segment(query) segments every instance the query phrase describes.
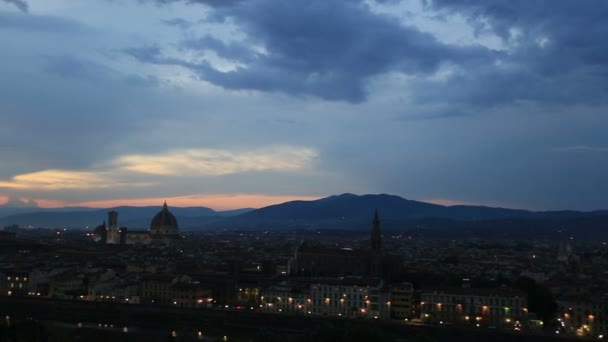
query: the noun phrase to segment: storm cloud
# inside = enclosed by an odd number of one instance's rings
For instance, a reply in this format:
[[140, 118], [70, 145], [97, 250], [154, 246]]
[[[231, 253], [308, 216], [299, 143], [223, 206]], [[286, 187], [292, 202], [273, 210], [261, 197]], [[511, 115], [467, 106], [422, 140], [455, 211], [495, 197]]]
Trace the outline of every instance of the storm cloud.
[[226, 6], [214, 11], [212, 20], [229, 20], [237, 25], [247, 37], [244, 41], [226, 43], [209, 36], [184, 41], [180, 47], [198, 52], [210, 50], [238, 65], [232, 70], [222, 72], [206, 61], [201, 62], [164, 58], [157, 55], [131, 53], [138, 50], [126, 50], [142, 61], [153, 63], [176, 64], [190, 69], [201, 79], [226, 88], [280, 92], [296, 95], [313, 95], [329, 100], [342, 100], [355, 103], [364, 101], [368, 95], [367, 82], [374, 77], [389, 72], [399, 72], [410, 75], [429, 75], [435, 73], [442, 63], [453, 63], [467, 65], [490, 61], [495, 54], [482, 46], [452, 46], [441, 43], [433, 36], [388, 16], [372, 12], [366, 3], [355, 1], [309, 1], [299, 0], [286, 3], [269, 0], [243, 2], [235, 6]]
[[438, 88], [437, 94], [430, 94], [431, 98], [439, 94], [445, 94], [448, 100], [454, 102], [467, 102], [479, 106], [499, 105], [521, 101], [532, 101], [553, 104], [578, 105], [582, 104], [605, 105], [608, 100], [608, 45], [604, 42], [608, 32], [608, 22], [602, 19], [608, 15], [608, 2], [586, 0], [574, 2], [568, 1], [491, 1], [433, 0], [425, 1], [427, 9], [450, 15], [456, 14], [465, 17], [477, 34], [492, 34], [500, 37], [508, 51], [496, 59], [495, 63], [456, 72], [447, 83]]
[[[463, 45], [445, 44], [410, 23], [401, 21], [392, 16], [373, 11], [370, 3], [349, 0], [333, 1], [294, 1], [285, 3], [269, 0], [228, 2], [213, 10], [209, 20], [230, 21], [248, 37], [243, 41], [226, 43], [209, 36], [186, 40], [181, 47], [196, 52], [213, 51], [236, 65], [230, 70], [219, 70], [206, 60], [196, 62], [178, 59], [140, 58], [142, 62], [171, 63], [188, 68], [201, 79], [228, 89], [238, 89], [280, 92], [296, 95], [313, 95], [328, 100], [340, 100], [356, 103], [365, 101], [369, 95], [368, 84], [374, 77], [393, 72], [416, 77], [417, 84], [413, 96], [422, 102], [441, 101], [462, 106], [459, 111], [466, 112], [524, 101], [552, 103], [556, 101], [569, 105], [585, 103], [605, 104], [608, 98], [608, 46], [602, 42], [608, 33], [608, 23], [602, 19], [608, 15], [608, 4], [594, 1], [581, 1], [575, 5], [567, 1], [469, 1], [447, 0], [423, 1], [425, 10], [438, 17], [456, 15], [465, 17], [476, 35], [495, 35], [503, 41], [505, 49], [495, 50], [476, 44]], [[442, 65], [450, 70], [449, 77], [440, 82], [424, 77], [434, 75]]]

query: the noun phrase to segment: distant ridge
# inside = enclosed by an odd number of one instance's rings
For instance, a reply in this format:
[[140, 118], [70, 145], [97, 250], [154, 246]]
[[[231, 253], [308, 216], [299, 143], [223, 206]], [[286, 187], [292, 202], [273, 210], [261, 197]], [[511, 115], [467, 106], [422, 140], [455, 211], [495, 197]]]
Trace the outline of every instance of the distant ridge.
[[[119, 225], [135, 229], [148, 228], [153, 217], [162, 207], [158, 206], [134, 207], [130, 206], [120, 206], [111, 208], [76, 208], [72, 210], [68, 208], [48, 209], [19, 213], [0, 217], [0, 226], [5, 225], [17, 224], [24, 227], [67, 228], [93, 228], [102, 223], [106, 218], [108, 210], [116, 210], [119, 214]], [[170, 207], [171, 212], [177, 217], [180, 228], [200, 227], [211, 221], [244, 213], [253, 209], [248, 208], [225, 211], [218, 211], [205, 207]]]
[[375, 194], [357, 195], [346, 193], [310, 201], [293, 201], [254, 210], [229, 219], [221, 224], [229, 224], [234, 227], [251, 228], [359, 228], [366, 229], [371, 221], [374, 209], [378, 209], [384, 226], [393, 228], [405, 226], [404, 222], [427, 220], [477, 222], [486, 221], [513, 220], [562, 220], [586, 217], [608, 216], [608, 211], [581, 212], [575, 211], [530, 211], [526, 210], [464, 205], [446, 206], [405, 199], [399, 196], [384, 194]]
[[573, 211], [533, 211], [482, 206], [461, 205], [447, 206], [405, 199], [399, 196], [384, 194], [375, 194], [357, 195], [346, 193], [310, 201], [293, 201], [266, 207], [251, 211], [238, 216], [239, 218], [264, 219], [323, 219], [340, 218], [349, 219], [370, 218], [374, 209], [378, 209], [384, 219], [405, 219], [410, 220], [414, 219], [435, 218], [458, 220], [491, 220], [513, 218], [540, 219], [554, 218], [559, 219], [608, 214], [608, 211], [583, 212]]
[[[469, 227], [500, 227], [507, 230], [510, 226], [558, 226], [562, 221], [592, 218], [584, 221], [594, 226], [601, 225], [608, 228], [608, 211], [581, 212], [577, 211], [530, 211], [526, 210], [464, 205], [446, 206], [411, 200], [388, 194], [374, 194], [358, 195], [347, 193], [309, 201], [292, 201], [257, 209], [241, 209], [225, 211], [217, 211], [204, 207], [169, 207], [177, 218], [180, 228], [184, 230], [199, 229], [337, 229], [360, 230], [368, 229], [375, 209], [379, 211], [383, 228], [394, 229], [425, 227], [458, 227], [462, 229]], [[76, 208], [72, 210], [62, 208], [52, 211], [48, 209], [36, 212], [14, 214], [0, 218], [0, 226], [14, 224], [22, 226], [57, 228], [92, 228], [98, 225], [105, 219], [108, 209]], [[119, 224], [133, 229], [147, 228], [153, 216], [160, 210], [161, 206], [141, 207], [121, 206], [113, 209], [119, 212]]]

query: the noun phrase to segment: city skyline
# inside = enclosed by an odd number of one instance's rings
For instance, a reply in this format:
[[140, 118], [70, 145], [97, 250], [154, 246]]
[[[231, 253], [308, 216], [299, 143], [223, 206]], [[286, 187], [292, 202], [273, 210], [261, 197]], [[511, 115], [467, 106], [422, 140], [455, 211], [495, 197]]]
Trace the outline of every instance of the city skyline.
[[205, 206], [220, 210], [264, 206], [298, 199], [311, 200], [342, 193], [390, 193], [410, 199], [442, 204], [469, 204], [540, 210], [607, 210], [608, 137], [603, 133], [608, 127], [608, 47], [603, 40], [608, 29], [608, 4], [598, 1], [490, 1], [397, 1], [361, 0], [277, 2], [272, 0], [230, 1], [178, 0], [117, 1], [31, 0], [0, 0], [0, 38], [4, 53], [0, 71], [0, 205], [41, 207], [143, 205]]

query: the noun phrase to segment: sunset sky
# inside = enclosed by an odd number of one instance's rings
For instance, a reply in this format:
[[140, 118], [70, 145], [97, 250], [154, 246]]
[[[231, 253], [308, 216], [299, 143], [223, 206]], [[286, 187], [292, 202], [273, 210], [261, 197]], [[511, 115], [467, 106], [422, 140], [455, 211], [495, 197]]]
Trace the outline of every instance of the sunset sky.
[[314, 199], [340, 193], [387, 193], [444, 204], [479, 204], [534, 209], [608, 209], [608, 1], [597, 0], [139, 0], [0, 0], [0, 206], [72, 206], [161, 205], [164, 200], [175, 206], [206, 206], [216, 209], [259, 207], [294, 199]]

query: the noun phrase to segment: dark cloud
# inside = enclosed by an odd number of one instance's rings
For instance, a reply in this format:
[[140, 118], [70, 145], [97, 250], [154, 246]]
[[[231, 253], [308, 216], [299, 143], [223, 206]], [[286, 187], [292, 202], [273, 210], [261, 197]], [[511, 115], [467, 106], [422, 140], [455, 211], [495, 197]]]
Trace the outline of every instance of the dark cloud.
[[450, 105], [449, 112], [444, 114], [456, 113], [458, 115], [477, 113], [485, 108], [540, 103], [550, 107], [584, 105], [602, 106], [608, 103], [608, 77], [597, 73], [597, 69], [581, 67], [580, 69], [551, 75], [544, 75], [527, 64], [514, 64], [503, 68], [492, 65], [483, 65], [473, 69], [460, 69], [444, 82], [439, 82], [428, 80], [420, 80], [415, 82], [415, 101], [421, 105], [445, 103]]
[[[212, 50], [222, 57], [235, 61], [240, 66], [228, 72], [218, 70], [206, 62], [193, 64], [189, 62], [156, 58], [152, 59], [140, 54], [144, 50], [131, 50], [131, 55], [143, 61], [156, 63], [177, 64], [192, 69], [200, 78], [225, 88], [284, 92], [296, 95], [315, 95], [328, 100], [345, 100], [351, 102], [361, 102], [367, 98], [367, 81], [381, 74], [395, 71], [413, 75], [428, 75], [434, 73], [443, 62], [465, 64], [490, 58], [492, 54], [486, 49], [479, 46], [460, 47], [443, 44], [430, 34], [422, 32], [412, 26], [405, 26], [394, 18], [372, 12], [368, 6], [359, 1], [345, 0], [335, 1], [313, 0], [298, 0], [287, 2], [268, 0], [258, 0], [216, 9], [213, 15], [215, 20], [228, 18], [238, 25], [248, 37], [245, 42], [228, 44], [208, 36], [184, 42], [181, 47], [193, 50]], [[254, 50], [250, 46], [260, 46], [264, 51]]]
[[[531, 1], [521, 0], [423, 0], [426, 16], [446, 19], [453, 14], [463, 15], [473, 27], [477, 35], [493, 34], [499, 37], [507, 47], [507, 51], [494, 51], [478, 46], [458, 46], [441, 43], [433, 36], [388, 16], [375, 13], [360, 0], [321, 1], [294, 1], [254, 0], [245, 2], [229, 1], [214, 9], [208, 20], [223, 21], [229, 19], [247, 35], [246, 42], [226, 43], [210, 36], [184, 41], [180, 48], [196, 51], [211, 50], [239, 66], [230, 71], [220, 71], [207, 62], [193, 63], [177, 60], [159, 59], [146, 61], [181, 65], [190, 69], [200, 78], [225, 88], [282, 92], [294, 95], [313, 95], [329, 100], [364, 101], [367, 97], [369, 80], [388, 72], [398, 72], [417, 76], [414, 87], [407, 90], [418, 103], [438, 102], [459, 104], [450, 109], [450, 113], [471, 113], [484, 108], [523, 102], [557, 103], [566, 105], [587, 104], [604, 104], [608, 102], [608, 46], [603, 41], [608, 35], [608, 2], [556, 0]], [[433, 75], [441, 65], [449, 65], [453, 72], [439, 83], [423, 76]], [[186, 3], [221, 4], [217, 2], [181, 0]], [[265, 48], [265, 53], [251, 49], [252, 45]], [[156, 3], [178, 2], [180, 0], [165, 0]], [[395, 3], [399, 1], [378, 1]]]
[[17, 7], [17, 8], [23, 12], [28, 12], [29, 7], [27, 3], [25, 1], [21, 0], [2, 0], [6, 3], [12, 4]]
[[477, 34], [496, 34], [508, 48], [508, 52], [496, 59], [495, 63], [487, 64], [472, 69], [460, 70], [446, 83], [440, 85], [435, 93], [426, 86], [426, 99], [437, 98], [440, 94], [451, 100], [468, 103], [474, 106], [501, 105], [522, 101], [528, 101], [567, 105], [608, 103], [608, 45], [604, 44], [608, 33], [608, 2], [588, 0], [574, 2], [566, 0], [536, 1], [512, 0], [435, 0], [426, 2], [426, 9], [445, 14], [461, 14], [474, 26]]
[[[574, 3], [568, 0], [536, 1], [514, 0], [496, 0], [490, 1], [434, 0], [427, 7], [437, 10], [463, 14], [481, 32], [489, 31], [496, 34], [504, 40], [516, 42], [520, 51], [514, 57], [529, 61], [543, 73], [551, 74], [560, 71], [564, 72], [583, 66], [606, 66], [608, 62], [608, 46], [603, 43], [608, 33], [608, 23], [605, 19], [608, 14], [608, 1], [581, 0]], [[544, 56], [537, 49], [529, 49], [536, 47], [544, 49]], [[535, 57], [543, 58], [535, 61]]]

